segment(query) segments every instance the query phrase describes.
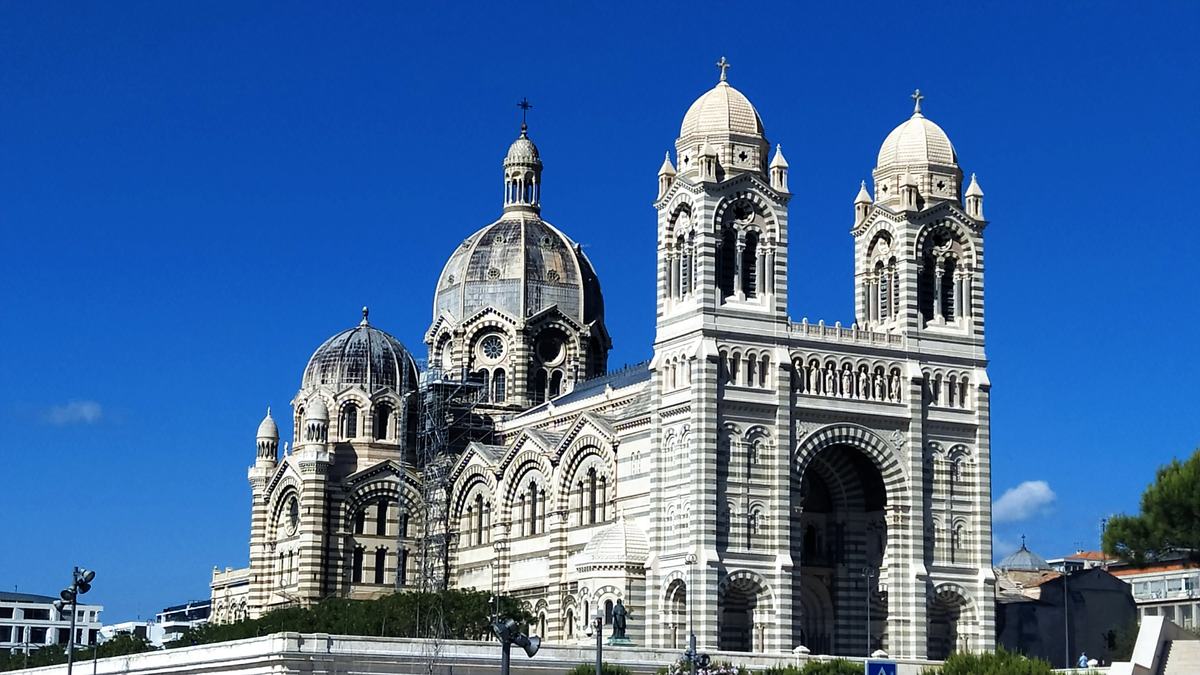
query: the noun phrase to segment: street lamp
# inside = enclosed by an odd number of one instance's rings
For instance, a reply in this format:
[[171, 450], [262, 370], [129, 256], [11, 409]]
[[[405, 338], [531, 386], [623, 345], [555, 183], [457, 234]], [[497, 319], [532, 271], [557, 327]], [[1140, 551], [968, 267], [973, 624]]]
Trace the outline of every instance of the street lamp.
[[871, 617], [870, 613], [871, 605], [871, 579], [875, 577], [875, 569], [870, 566], [863, 567], [863, 575], [866, 581], [866, 655], [869, 659], [871, 655]]
[[71, 586], [60, 592], [60, 600], [56, 600], [53, 604], [60, 616], [66, 606], [71, 607], [71, 616], [68, 649], [67, 675], [72, 675], [74, 653], [77, 610], [77, 596], [82, 593], [87, 593], [91, 587], [91, 583], [95, 577], [95, 572], [75, 566], [73, 570], [73, 578]]
[[527, 636], [519, 631], [519, 627], [513, 619], [497, 619], [492, 622], [492, 630], [499, 639], [502, 645], [501, 675], [509, 675], [510, 659], [510, 648], [514, 643], [526, 652], [527, 656], [532, 658], [539, 651], [541, 639], [536, 636]]
[[589, 637], [595, 634], [596, 642], [595, 675], [602, 675], [603, 630], [604, 614], [598, 607], [595, 613], [588, 625], [586, 629], [586, 633]]
[[692, 570], [697, 562], [697, 555], [690, 553], [685, 556], [685, 562], [688, 572], [688, 579], [685, 600], [687, 607], [687, 618], [689, 637], [689, 642], [687, 652], [687, 658], [689, 662], [691, 675], [696, 675], [697, 663], [696, 642], [692, 620], [692, 607], [691, 594], [693, 581]]

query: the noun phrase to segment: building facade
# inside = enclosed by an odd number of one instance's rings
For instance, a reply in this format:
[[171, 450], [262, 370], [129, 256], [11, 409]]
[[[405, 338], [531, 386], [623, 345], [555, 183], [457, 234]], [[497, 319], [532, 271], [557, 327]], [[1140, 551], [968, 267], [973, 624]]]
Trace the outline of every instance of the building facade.
[[[986, 649], [994, 644], [994, 578], [991, 565], [989, 383], [984, 345], [984, 196], [973, 176], [968, 186], [946, 133], [922, 114], [919, 92], [912, 115], [886, 136], [873, 171], [874, 197], [863, 183], [853, 204], [855, 320], [794, 323], [787, 314], [789, 273], [816, 274], [808, 264], [789, 265], [789, 163], [770, 144], [755, 106], [726, 80], [723, 60], [719, 82], [693, 103], [658, 174], [656, 335], [649, 362], [608, 373], [609, 337], [597, 273], [576, 242], [541, 218], [543, 161], [525, 126], [504, 159], [502, 214], [452, 251], [434, 290], [433, 317], [425, 338], [431, 374], [471, 381], [478, 392], [469, 439], [451, 458], [446, 499], [450, 584], [499, 591], [525, 599], [546, 641], [578, 641], [584, 621], [623, 600], [633, 640], [652, 647], [682, 647], [690, 625], [705, 648], [785, 653], [802, 644], [813, 653], [862, 654], [867, 644], [904, 657], [942, 657], [956, 649]], [[415, 361], [399, 341], [370, 324], [365, 310], [361, 324], [333, 337], [313, 353], [293, 403], [296, 434], [290, 452], [279, 453], [279, 431], [270, 413], [259, 428], [252, 486], [250, 567], [221, 573], [225, 599], [227, 577], [245, 574], [245, 613], [335, 596], [367, 598], [417, 584], [425, 514], [417, 438], [420, 384]], [[214, 576], [214, 619], [229, 620], [219, 601]]]
[[[58, 598], [33, 594], [0, 591], [0, 650], [7, 650], [13, 653], [34, 650], [47, 645], [67, 645], [70, 641], [71, 616], [69, 610], [65, 614], [58, 611], [53, 604]], [[80, 603], [76, 609], [76, 645], [96, 644], [101, 626], [100, 614], [104, 608], [100, 605]]]
[[1190, 551], [1164, 555], [1163, 559], [1138, 566], [1123, 563], [1110, 566], [1109, 571], [1130, 585], [1138, 610], [1138, 617], [1162, 616], [1182, 627], [1195, 630], [1200, 624], [1200, 563]]

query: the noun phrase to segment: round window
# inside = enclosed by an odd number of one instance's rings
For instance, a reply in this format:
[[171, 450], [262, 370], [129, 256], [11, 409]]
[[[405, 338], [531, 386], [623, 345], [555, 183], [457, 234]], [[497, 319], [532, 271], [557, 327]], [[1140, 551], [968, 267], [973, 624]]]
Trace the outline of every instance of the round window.
[[502, 339], [496, 335], [489, 335], [484, 338], [480, 344], [481, 351], [486, 358], [494, 360], [501, 358], [504, 353], [504, 344]]
[[553, 364], [560, 360], [563, 350], [563, 341], [556, 336], [546, 336], [538, 341], [537, 348], [537, 352], [540, 359], [543, 363], [549, 364]]
[[298, 528], [300, 521], [300, 513], [297, 500], [293, 498], [289, 503], [287, 509], [285, 528], [286, 533], [290, 536], [295, 534]]

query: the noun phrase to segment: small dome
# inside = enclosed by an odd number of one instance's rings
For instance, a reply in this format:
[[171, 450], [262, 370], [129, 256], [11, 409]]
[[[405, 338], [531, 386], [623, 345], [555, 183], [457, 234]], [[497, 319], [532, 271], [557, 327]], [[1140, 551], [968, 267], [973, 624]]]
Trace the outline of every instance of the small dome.
[[736, 134], [750, 136], [762, 136], [764, 132], [762, 121], [756, 110], [750, 102], [741, 92], [722, 80], [713, 88], [698, 98], [691, 106], [686, 113], [681, 126], [680, 136], [719, 134]]
[[321, 397], [317, 396], [312, 401], [305, 411], [305, 421], [314, 421], [329, 422], [329, 417], [328, 408]]
[[598, 279], [590, 262], [577, 244], [555, 227], [535, 216], [518, 219], [506, 217], [483, 228], [466, 239], [450, 257], [440, 276], [435, 294], [434, 321], [445, 311], [458, 320], [467, 318], [485, 307], [492, 306], [518, 318], [525, 318], [555, 304], [564, 315], [585, 325], [603, 318], [603, 301]]
[[586, 544], [577, 566], [624, 565], [643, 566], [648, 559], [650, 550], [647, 535], [635, 524], [620, 516], [617, 521], [599, 532]]
[[513, 142], [508, 151], [505, 160], [505, 164], [514, 163], [540, 163], [540, 155], [538, 149], [534, 143], [528, 138], [526, 129], [523, 124], [521, 135]]
[[363, 308], [363, 320], [358, 326], [343, 331], [326, 340], [313, 354], [304, 371], [302, 388], [306, 389], [320, 385], [339, 387], [351, 385], [361, 386], [370, 391], [384, 387], [391, 387], [402, 393], [416, 387], [416, 364], [408, 351], [395, 337], [370, 325], [367, 320], [367, 309]]
[[928, 165], [957, 166], [957, 155], [946, 133], [936, 124], [926, 118], [918, 111], [908, 120], [897, 127], [886, 137], [879, 151], [877, 163], [877, 168], [914, 165]]
[[1020, 549], [1006, 557], [999, 563], [998, 568], [1005, 571], [1039, 571], [1052, 569], [1044, 558], [1029, 550], [1022, 539], [1022, 543]]
[[256, 438], [261, 439], [266, 439], [279, 440], [279, 432], [277, 424], [271, 415], [270, 408], [268, 408], [266, 415], [259, 425]]

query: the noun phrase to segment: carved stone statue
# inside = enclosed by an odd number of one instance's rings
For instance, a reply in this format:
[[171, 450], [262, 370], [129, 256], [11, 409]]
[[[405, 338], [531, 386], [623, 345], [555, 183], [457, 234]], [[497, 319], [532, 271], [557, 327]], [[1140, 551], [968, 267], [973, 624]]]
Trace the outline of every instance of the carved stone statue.
[[825, 371], [824, 382], [824, 389], [822, 393], [828, 396], [836, 395], [836, 381], [833, 369], [828, 367]]
[[876, 400], [883, 400], [885, 395], [885, 389], [883, 375], [876, 373], [873, 380], [873, 398]]
[[818, 394], [819, 370], [816, 366], [809, 366], [807, 371], [808, 375], [808, 393], [813, 394]]
[[870, 393], [869, 375], [864, 371], [859, 371], [858, 376], [858, 396], [861, 398], [867, 398]]
[[894, 375], [889, 378], [889, 399], [898, 402], [900, 398], [900, 378]]
[[842, 392], [841, 392], [844, 397], [851, 397], [853, 393], [853, 378], [849, 370], [843, 370], [841, 378]]
[[622, 600], [618, 599], [615, 606], [612, 611], [612, 617], [613, 631], [611, 637], [615, 640], [626, 639], [627, 620], [628, 612], [625, 607]]

